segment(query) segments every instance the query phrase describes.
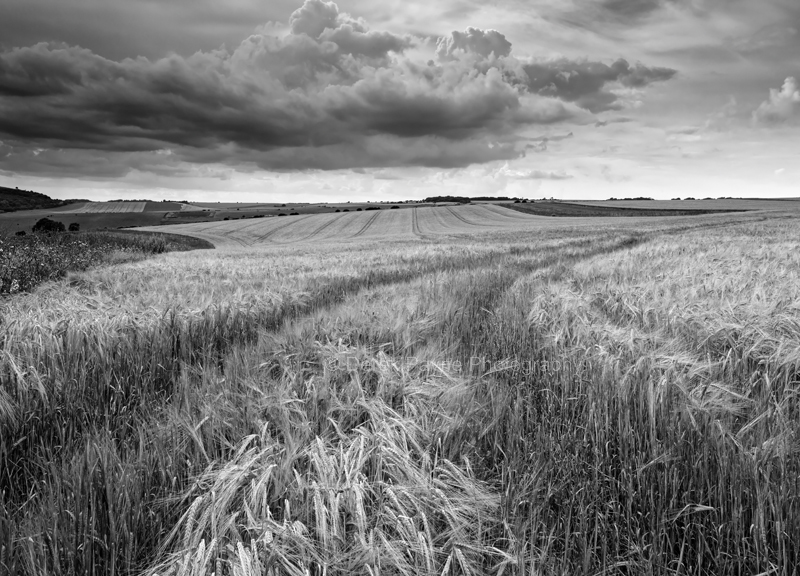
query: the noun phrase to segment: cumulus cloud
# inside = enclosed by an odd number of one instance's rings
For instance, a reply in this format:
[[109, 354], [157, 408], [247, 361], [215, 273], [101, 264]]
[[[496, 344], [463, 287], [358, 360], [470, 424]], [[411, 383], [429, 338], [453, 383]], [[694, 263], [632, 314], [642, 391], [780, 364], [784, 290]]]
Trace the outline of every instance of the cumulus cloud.
[[[283, 170], [311, 168], [328, 169], [410, 165], [452, 167], [516, 158], [524, 154], [524, 146], [515, 144], [517, 132], [526, 126], [567, 121], [585, 110], [598, 111], [619, 106], [610, 86], [641, 88], [653, 82], [670, 78], [675, 71], [618, 61], [610, 65], [597, 62], [561, 60], [542, 62], [514, 58], [510, 43], [501, 32], [471, 28], [437, 40], [435, 60], [418, 57], [427, 47], [423, 39], [371, 29], [365, 21], [341, 12], [333, 2], [308, 0], [291, 15], [285, 32], [267, 25], [232, 49], [198, 52], [186, 58], [174, 54], [154, 61], [143, 57], [113, 61], [80, 47], [47, 43], [0, 52], [0, 136], [12, 152], [0, 157], [0, 167], [35, 170], [37, 161], [54, 171], [66, 165], [65, 158], [81, 163], [65, 151], [78, 151], [95, 160], [85, 162], [87, 171], [116, 175], [126, 164], [148, 170], [161, 163], [172, 170], [181, 162], [229, 164]], [[170, 156], [158, 152], [170, 148]]]
[[372, 58], [385, 58], [389, 52], [401, 53], [411, 45], [411, 39], [386, 32], [370, 31], [367, 23], [360, 19], [355, 19], [348, 15], [340, 13], [335, 3], [318, 0], [306, 0], [303, 6], [294, 12], [290, 17], [289, 23], [292, 34], [296, 36], [304, 34], [310, 38], [323, 42], [331, 42], [336, 45], [338, 51], [345, 54], [366, 56]]
[[768, 125], [776, 125], [785, 124], [800, 119], [800, 91], [797, 80], [793, 77], [788, 77], [780, 90], [776, 89], [770, 89], [770, 95], [769, 99], [763, 102], [753, 113], [753, 119], [756, 123]]
[[464, 32], [453, 31], [450, 36], [440, 38], [437, 44], [437, 54], [442, 61], [451, 58], [457, 53], [472, 53], [480, 55], [484, 58], [510, 56], [512, 45], [503, 34], [495, 30], [482, 30], [470, 27]]

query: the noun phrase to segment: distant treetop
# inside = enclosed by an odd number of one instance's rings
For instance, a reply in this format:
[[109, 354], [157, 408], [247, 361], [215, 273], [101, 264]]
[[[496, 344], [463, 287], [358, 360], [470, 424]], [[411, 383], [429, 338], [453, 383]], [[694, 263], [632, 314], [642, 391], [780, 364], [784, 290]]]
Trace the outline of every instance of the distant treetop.
[[471, 202], [471, 199], [466, 197], [452, 196], [436, 196], [423, 199], [423, 202], [435, 203], [440, 202], [453, 202], [466, 204]]

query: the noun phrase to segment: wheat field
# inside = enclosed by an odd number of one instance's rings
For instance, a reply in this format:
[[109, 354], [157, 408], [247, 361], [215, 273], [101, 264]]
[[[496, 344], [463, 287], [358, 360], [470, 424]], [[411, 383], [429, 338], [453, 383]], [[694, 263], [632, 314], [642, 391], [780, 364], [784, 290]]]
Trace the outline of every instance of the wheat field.
[[[553, 230], [595, 228], [599, 226], [616, 227], [619, 223], [619, 218], [554, 218], [523, 213], [493, 204], [479, 204], [470, 206], [418, 207], [393, 210], [389, 209], [335, 213], [307, 214], [290, 216], [169, 225], [169, 233], [188, 235], [206, 240], [221, 248], [245, 248], [308, 243], [358, 243], [367, 240], [421, 240], [433, 241], [446, 236], [510, 232], [525, 232], [548, 229]], [[693, 226], [698, 217], [671, 218], [671, 226]], [[665, 219], [638, 218], [636, 222], [644, 226], [657, 225]], [[728, 221], [732, 215], [720, 214], [710, 216], [703, 222]], [[160, 231], [162, 227], [141, 227], [146, 231]], [[738, 218], [749, 218], [754, 216], [738, 214]]]
[[0, 412], [0, 572], [23, 575], [62, 574], [294, 576], [329, 575], [797, 574], [800, 563], [800, 229], [794, 213], [766, 213], [642, 219], [547, 219], [485, 206], [328, 214], [169, 226], [169, 230], [215, 241], [217, 250], [163, 254], [147, 260], [80, 272], [1, 302]]

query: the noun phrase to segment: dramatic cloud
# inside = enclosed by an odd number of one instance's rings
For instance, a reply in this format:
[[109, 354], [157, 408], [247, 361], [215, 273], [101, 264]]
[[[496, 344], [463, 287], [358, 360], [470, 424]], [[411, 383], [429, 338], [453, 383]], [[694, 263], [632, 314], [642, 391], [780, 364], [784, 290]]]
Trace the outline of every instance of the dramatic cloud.
[[143, 57], [113, 61], [81, 47], [46, 43], [0, 52], [0, 136], [7, 152], [0, 156], [0, 169], [56, 171], [77, 159], [71, 151], [81, 150], [94, 160], [85, 163], [87, 171], [107, 176], [118, 174], [126, 164], [148, 171], [161, 164], [172, 170], [181, 162], [226, 164], [284, 170], [315, 168], [327, 169], [408, 165], [452, 167], [523, 156], [525, 147], [515, 145], [516, 133], [525, 126], [569, 120], [583, 109], [594, 112], [622, 107], [611, 88], [640, 88], [672, 77], [676, 71], [619, 61], [609, 65], [600, 62], [560, 60], [542, 62], [515, 58], [503, 33], [472, 28], [438, 39], [435, 61], [424, 54], [434, 49], [423, 39], [371, 29], [364, 21], [340, 12], [333, 2], [308, 0], [290, 16], [287, 30], [268, 24], [231, 51], [224, 49], [152, 60]]
[[800, 90], [797, 82], [794, 77], [788, 77], [780, 90], [776, 89], [770, 89], [770, 96], [768, 100], [764, 102], [754, 111], [753, 116], [754, 121], [758, 123], [770, 125], [783, 124], [793, 121], [800, 120]]
[[599, 62], [561, 60], [527, 63], [522, 66], [527, 76], [527, 85], [529, 90], [542, 95], [551, 96], [570, 102], [574, 102], [583, 108], [595, 112], [621, 108], [617, 95], [607, 89], [607, 84], [616, 83], [628, 88], [642, 88], [654, 82], [669, 80], [677, 73], [671, 68], [649, 67], [639, 63], [632, 66], [625, 59], [620, 59], [609, 66]]
[[346, 14], [340, 14], [336, 4], [319, 0], [307, 0], [303, 6], [291, 15], [289, 23], [293, 35], [304, 34], [311, 38], [324, 42], [333, 42], [343, 54], [359, 55], [379, 59], [385, 58], [389, 52], [400, 53], [411, 45], [410, 39], [401, 37], [385, 32], [370, 31], [366, 23], [352, 18]]

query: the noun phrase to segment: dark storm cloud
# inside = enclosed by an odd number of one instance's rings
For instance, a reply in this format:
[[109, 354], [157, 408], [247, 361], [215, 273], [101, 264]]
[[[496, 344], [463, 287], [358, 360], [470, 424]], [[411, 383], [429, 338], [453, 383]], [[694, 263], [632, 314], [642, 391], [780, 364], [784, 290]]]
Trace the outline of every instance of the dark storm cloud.
[[102, 56], [118, 60], [128, 57], [144, 56], [155, 59], [173, 51], [187, 56], [199, 50], [214, 50], [224, 43], [234, 47], [260, 23], [271, 21], [285, 21], [298, 4], [297, 0], [271, 0], [265, 3], [246, 0], [171, 0], [164, 2], [149, 0], [1, 0], [0, 5], [0, 50], [30, 45], [40, 41], [65, 43], [83, 46]]
[[29, 49], [17, 50], [0, 55], [0, 96], [43, 96], [69, 93], [72, 87], [82, 82], [83, 75], [93, 68], [92, 61], [98, 59], [90, 51], [79, 49], [60, 49], [51, 50], [43, 43]]
[[570, 102], [574, 102], [580, 106], [595, 113], [602, 111], [620, 108], [617, 96], [605, 88], [608, 84], [617, 83], [630, 88], [641, 88], [654, 82], [668, 80], [676, 74], [676, 70], [659, 67], [648, 67], [638, 63], [632, 66], [625, 59], [620, 59], [610, 65], [598, 62], [561, 59], [547, 62], [533, 62], [522, 66], [527, 76], [527, 87], [533, 92], [543, 95], [552, 96]]
[[566, 2], [561, 11], [558, 11], [551, 17], [568, 25], [583, 29], [593, 30], [603, 35], [613, 33], [615, 28], [622, 27], [637, 26], [653, 18], [668, 4], [690, 4], [693, 0], [573, 0], [572, 4]]
[[658, 12], [666, 7], [673, 7], [700, 15], [704, 15], [713, 10], [728, 10], [732, 4], [741, 0], [599, 0], [586, 0], [580, 6], [580, 11], [583, 19], [591, 18], [608, 22], [616, 21], [621, 24], [637, 24], [646, 19], [657, 16]]
[[19, 174], [34, 173], [40, 176], [65, 177], [77, 177], [102, 180], [120, 178], [135, 170], [166, 176], [179, 176], [187, 172], [177, 161], [162, 153], [134, 152], [112, 152], [106, 151], [99, 153], [92, 151], [69, 149], [16, 148], [0, 142], [0, 170]]
[[[607, 90], [610, 84], [637, 88], [671, 77], [675, 71], [619, 61], [612, 64], [568, 61], [523, 62], [511, 56], [511, 44], [498, 31], [471, 28], [438, 40], [438, 61], [420, 62], [406, 54], [424, 44], [421, 39], [371, 29], [364, 21], [339, 12], [334, 3], [309, 0], [289, 18], [287, 33], [270, 26], [244, 40], [236, 49], [198, 52], [186, 58], [176, 54], [154, 60], [141, 57], [114, 61], [80, 47], [47, 43], [0, 52], [0, 137], [14, 152], [0, 159], [0, 166], [35, 164], [38, 158], [57, 168], [64, 157], [53, 151], [84, 150], [93, 158], [108, 154], [128, 155], [147, 170], [150, 163], [201, 162], [243, 163], [270, 169], [373, 167], [414, 165], [454, 167], [479, 162], [516, 158], [525, 151], [511, 144], [513, 135], [521, 126], [556, 122], [571, 118], [579, 106], [595, 112], [616, 107], [617, 96]], [[86, 170], [117, 171], [121, 168], [89, 162]]]

